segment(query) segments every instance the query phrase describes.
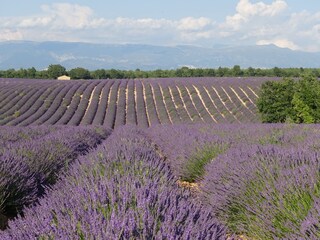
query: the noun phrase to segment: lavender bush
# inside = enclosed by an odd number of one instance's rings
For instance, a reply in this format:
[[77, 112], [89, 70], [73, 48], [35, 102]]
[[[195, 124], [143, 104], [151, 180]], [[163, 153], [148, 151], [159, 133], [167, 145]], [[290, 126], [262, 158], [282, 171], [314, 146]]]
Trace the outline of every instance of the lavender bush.
[[289, 236], [289, 238], [294, 239], [302, 239], [308, 237], [306, 238], [313, 239], [319, 239], [320, 237], [320, 203], [319, 192], [317, 196], [317, 197], [314, 201], [313, 206], [310, 210], [307, 216], [302, 223], [300, 227], [300, 231], [298, 233], [298, 231], [293, 234]]
[[213, 216], [206, 207], [192, 199], [189, 190], [179, 188], [170, 168], [156, 152], [153, 145], [139, 131], [126, 128], [116, 132], [103, 143], [95, 152], [80, 158], [78, 162], [74, 164], [69, 174], [64, 176], [43, 199], [39, 200], [39, 205], [25, 210], [24, 216], [10, 222], [9, 229], [0, 234], [1, 239], [136, 239], [226, 239], [226, 228], [217, 223]]
[[317, 153], [298, 149], [289, 148], [285, 149], [274, 146], [261, 146], [246, 146], [230, 149], [226, 154], [219, 157], [212, 163], [208, 165], [206, 175], [202, 183], [203, 198], [212, 208], [216, 216], [231, 229], [234, 233], [243, 234], [249, 237], [260, 239], [285, 238], [291, 234], [299, 232], [303, 222], [312, 208], [315, 201], [319, 196], [320, 185], [319, 164]]
[[204, 168], [207, 163], [213, 160], [216, 156], [224, 151], [231, 145], [231, 141], [229, 137], [221, 137], [216, 134], [204, 133], [200, 130], [203, 125], [187, 125], [163, 126], [159, 125], [145, 131], [147, 136], [152, 139], [152, 140], [158, 148], [161, 153], [165, 156], [174, 170], [174, 174], [181, 179], [189, 182], [193, 182], [199, 178], [201, 178], [204, 173]]
[[44, 137], [46, 135], [50, 133], [58, 130], [62, 128], [62, 126], [51, 126], [47, 127], [41, 126], [24, 128], [22, 127], [12, 127], [2, 126], [0, 129], [0, 147], [3, 148], [9, 147], [9, 145], [23, 141], [32, 141], [38, 138]]
[[[44, 136], [30, 141], [19, 141], [5, 146], [0, 154], [0, 214], [8, 217], [12, 217], [21, 212], [23, 206], [27, 206], [34, 203], [39, 197], [43, 195], [45, 186], [54, 184], [61, 171], [66, 171], [71, 163], [80, 155], [86, 154], [90, 149], [95, 147], [104, 139], [109, 135], [111, 131], [106, 129], [93, 127], [71, 128], [60, 127], [60, 129]], [[44, 132], [39, 131], [35, 133], [27, 127], [24, 131], [22, 130], [15, 132], [19, 136], [23, 134], [33, 133], [36, 137], [40, 135]], [[3, 137], [5, 131], [0, 131]], [[28, 139], [32, 139], [32, 135]]]
[[[9, 128], [0, 128], [0, 209], [0, 219], [12, 209], [21, 213], [19, 217], [10, 221], [10, 228], [0, 233], [0, 239], [231, 239], [237, 239], [242, 236], [251, 239], [318, 239], [320, 235], [319, 203], [320, 195], [319, 157], [320, 141], [320, 125], [286, 125], [272, 124], [268, 125], [254, 124], [241, 125], [235, 124], [188, 124], [186, 125], [153, 125], [149, 128], [137, 129], [132, 126], [117, 128], [107, 140], [93, 152], [87, 154], [88, 150], [108, 136], [111, 132], [101, 127], [99, 134], [96, 127], [89, 128], [56, 126], [49, 129], [39, 128], [14, 129], [12, 137]], [[196, 182], [197, 187], [196, 192], [182, 186], [181, 181]], [[177, 100], [180, 95], [179, 89], [166, 88], [167, 93]], [[156, 88], [154, 83], [146, 92], [148, 100]], [[116, 87], [112, 92], [113, 97], [120, 90]], [[82, 156], [70, 166], [78, 154]], [[93, 107], [103, 115], [103, 109]], [[178, 116], [185, 112], [180, 109]], [[132, 82], [130, 91], [134, 91]], [[160, 119], [166, 115], [158, 115]]]

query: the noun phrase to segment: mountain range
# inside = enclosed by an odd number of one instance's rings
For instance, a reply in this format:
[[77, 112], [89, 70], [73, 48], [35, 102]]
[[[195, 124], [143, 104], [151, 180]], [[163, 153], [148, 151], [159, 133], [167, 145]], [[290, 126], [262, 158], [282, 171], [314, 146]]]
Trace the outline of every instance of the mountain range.
[[300, 51], [295, 51], [285, 48], [280, 48], [274, 45], [269, 45], [259, 46], [255, 45], [249, 46], [232, 46], [218, 45], [208, 48], [189, 45], [167, 46], [161, 46], [137, 44], [102, 44], [71, 42], [42, 42], [20, 41], [9, 41], [7, 42], [0, 42], [0, 69], [4, 70], [12, 68], [17, 69], [34, 67], [39, 70], [47, 68], [51, 64], [60, 64], [69, 69], [81, 67], [91, 70], [103, 68], [108, 69], [112, 68], [126, 70], [133, 70], [138, 68], [144, 70], [167, 69], [175, 69], [184, 66], [199, 68], [233, 67], [235, 65], [239, 65], [243, 68], [251, 67], [258, 68], [266, 68], [281, 67], [286, 68], [293, 67], [316, 68], [320, 68], [320, 52], [313, 53]]

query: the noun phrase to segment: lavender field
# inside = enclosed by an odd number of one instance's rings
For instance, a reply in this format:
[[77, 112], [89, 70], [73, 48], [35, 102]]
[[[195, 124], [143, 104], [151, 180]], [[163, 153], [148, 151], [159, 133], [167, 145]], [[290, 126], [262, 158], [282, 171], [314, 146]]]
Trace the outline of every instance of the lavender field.
[[37, 125], [101, 125], [111, 128], [115, 128], [123, 125], [130, 124], [146, 127], [158, 124], [197, 123], [259, 123], [256, 104], [260, 85], [271, 78], [178, 78], [176, 79], [152, 79], [118, 80], [64, 81], [48, 80], [0, 79], [0, 125], [22, 126]]
[[260, 86], [266, 79], [212, 79], [175, 79], [72, 81], [0, 80], [0, 99], [0, 172], [0, 239], [91, 239], [200, 239], [224, 239], [228, 240], [247, 239], [320, 239], [320, 165], [319, 161], [320, 141], [320, 125], [272, 124], [260, 124], [255, 104]]

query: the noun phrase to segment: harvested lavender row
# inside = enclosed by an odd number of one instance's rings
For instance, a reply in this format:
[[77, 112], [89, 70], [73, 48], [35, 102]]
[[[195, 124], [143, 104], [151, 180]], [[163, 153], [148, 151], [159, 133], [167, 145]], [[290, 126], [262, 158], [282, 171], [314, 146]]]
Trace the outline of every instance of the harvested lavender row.
[[[66, 171], [71, 163], [80, 155], [86, 154], [90, 149], [95, 147], [104, 139], [109, 135], [111, 131], [102, 128], [92, 127], [83, 127], [77, 128], [67, 127], [60, 127], [60, 130], [54, 131], [34, 140], [22, 141], [6, 145], [1, 149], [0, 156], [0, 170], [1, 174], [0, 178], [0, 214], [11, 218], [21, 211], [23, 206], [27, 206], [34, 203], [44, 192], [44, 187], [54, 184], [61, 171]], [[17, 132], [18, 136], [23, 136], [22, 133], [32, 135], [33, 131], [28, 128]], [[35, 131], [35, 135], [38, 136], [43, 133], [48, 133], [41, 131], [42, 127], [37, 131]], [[4, 132], [10, 128], [6, 128], [0, 132]]]
[[62, 124], [67, 125], [83, 125], [94, 124], [115, 128], [128, 124], [133, 124], [143, 127], [159, 124], [208, 123], [255, 123], [260, 121], [256, 105], [257, 97], [261, 84], [268, 80], [275, 80], [273, 78], [169, 78], [167, 79], [141, 79], [93, 80], [83, 81], [75, 80], [71, 81], [12, 79], [8, 80], [0, 79], [0, 88], [3, 94], [0, 98], [0, 125], [17, 125], [21, 126]]
[[72, 167], [70, 173], [62, 178], [45, 197], [39, 200], [39, 205], [35, 206], [24, 211], [24, 218], [20, 217], [9, 223], [9, 228], [0, 234], [0, 239], [137, 239], [226, 239], [226, 228], [218, 224], [207, 208], [192, 199], [189, 191], [178, 187], [169, 167], [157, 153], [151, 143], [140, 131], [128, 128], [122, 128], [115, 132], [94, 152], [86, 156], [81, 157]]

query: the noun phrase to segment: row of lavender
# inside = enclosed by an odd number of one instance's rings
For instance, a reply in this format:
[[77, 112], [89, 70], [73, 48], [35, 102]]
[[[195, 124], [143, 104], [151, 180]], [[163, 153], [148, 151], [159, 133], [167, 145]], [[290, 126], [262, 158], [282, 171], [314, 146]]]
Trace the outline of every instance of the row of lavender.
[[78, 159], [71, 168], [36, 206], [24, 210], [24, 216], [9, 222], [10, 228], [0, 234], [0, 239], [197, 239], [231, 239], [231, 235], [255, 239], [320, 239], [320, 176], [319, 171], [320, 125], [264, 125], [260, 124], [240, 125], [200, 125], [165, 125], [141, 130], [131, 127], [119, 128], [93, 152]]
[[188, 181], [196, 196], [211, 209], [212, 214], [234, 234], [250, 239], [320, 239], [320, 163], [319, 159], [320, 145], [320, 125], [257, 125], [225, 125], [159, 126], [148, 130], [147, 134], [153, 140], [172, 167], [175, 174], [183, 181]]
[[14, 217], [22, 211], [23, 207], [34, 204], [45, 193], [45, 188], [54, 184], [61, 172], [65, 172], [73, 161], [80, 155], [86, 154], [90, 149], [95, 147], [112, 132], [104, 128], [90, 127], [65, 127], [61, 126], [57, 127], [52, 126], [50, 127], [30, 127], [26, 128], [12, 127], [0, 127], [0, 228], [4, 228], [8, 218]]
[[157, 124], [196, 123], [236, 123], [259, 122], [255, 103], [258, 96], [259, 86], [268, 78], [249, 78], [245, 79], [231, 78], [194, 78], [192, 79], [156, 79], [122, 80], [68, 81], [13, 79], [9, 80], [0, 80], [0, 125], [24, 126], [33, 125], [52, 125], [56, 124], [65, 125], [103, 125], [110, 128], [115, 128], [126, 124], [137, 125], [144, 127], [152, 126]]
[[142, 130], [127, 127], [116, 131], [100, 146], [93, 152], [78, 159], [71, 168], [49, 192], [47, 196], [39, 200], [39, 204], [24, 210], [24, 215], [10, 222], [8, 229], [0, 233], [0, 239], [151, 239], [227, 239], [226, 228], [217, 222], [211, 213], [210, 208], [205, 206], [193, 198], [189, 190], [181, 188], [176, 184], [177, 180], [169, 166], [158, 153], [154, 145]]

